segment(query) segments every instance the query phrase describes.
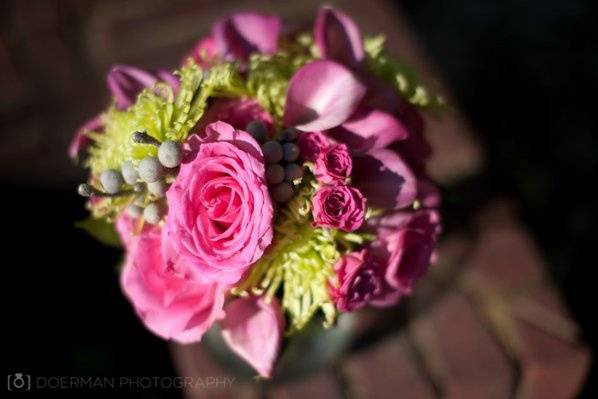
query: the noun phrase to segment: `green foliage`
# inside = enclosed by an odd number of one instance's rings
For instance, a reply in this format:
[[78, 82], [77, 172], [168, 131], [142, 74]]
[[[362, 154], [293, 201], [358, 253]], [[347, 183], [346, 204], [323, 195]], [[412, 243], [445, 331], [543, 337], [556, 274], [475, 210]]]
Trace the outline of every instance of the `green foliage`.
[[441, 97], [430, 93], [425, 87], [420, 84], [417, 76], [413, 70], [408, 66], [390, 57], [386, 52], [384, 48], [385, 37], [381, 36], [369, 37], [364, 40], [364, 45], [367, 58], [367, 62], [369, 70], [376, 75], [384, 79], [395, 87], [404, 97], [409, 102], [417, 106], [429, 108], [437, 108], [445, 103]]
[[75, 226], [87, 232], [91, 236], [103, 244], [109, 246], [119, 248], [121, 247], [121, 243], [113, 223], [109, 223], [106, 219], [90, 217], [82, 221], [77, 222]]
[[208, 99], [212, 96], [241, 96], [246, 94], [245, 86], [238, 73], [235, 65], [230, 63], [217, 65], [205, 73], [191, 60], [176, 73], [180, 76], [180, 88], [175, 97], [170, 85], [160, 82], [153, 88], [147, 88], [140, 93], [135, 104], [125, 111], [119, 111], [113, 105], [102, 117], [104, 132], [100, 134], [94, 133], [89, 134], [94, 141], [87, 164], [93, 175], [98, 175], [104, 170], [110, 168], [119, 168], [125, 160], [137, 161], [148, 155], [156, 155], [156, 148], [152, 145], [133, 143], [130, 138], [134, 131], [143, 131], [161, 141], [167, 139], [183, 142], [195, 126], [205, 111]]
[[317, 185], [314, 180], [306, 176], [297, 196], [292, 199], [287, 207], [280, 209], [275, 225], [276, 235], [275, 242], [258, 262], [253, 266], [249, 275], [240, 285], [233, 290], [234, 294], [244, 295], [248, 293], [263, 294], [269, 299], [278, 293], [282, 284], [282, 307], [288, 313], [290, 320], [288, 332], [292, 333], [303, 328], [319, 309], [323, 312], [326, 327], [332, 325], [336, 317], [336, 309], [329, 296], [328, 285], [334, 274], [333, 267], [340, 254], [336, 247], [333, 230], [314, 228], [311, 224], [311, 197]]
[[292, 43], [288, 43], [279, 51], [275, 55], [253, 54], [250, 58], [247, 76], [247, 88], [250, 96], [256, 98], [260, 105], [273, 115], [275, 119], [280, 122], [283, 115], [288, 83], [290, 79], [297, 69], [314, 59], [311, 47], [310, 35], [302, 35], [299, 41]]

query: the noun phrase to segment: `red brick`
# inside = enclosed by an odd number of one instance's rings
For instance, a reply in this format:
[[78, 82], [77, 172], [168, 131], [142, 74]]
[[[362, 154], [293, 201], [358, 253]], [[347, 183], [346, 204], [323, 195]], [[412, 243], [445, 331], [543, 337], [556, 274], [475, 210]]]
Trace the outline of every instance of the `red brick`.
[[495, 341], [477, 317], [471, 306], [461, 294], [451, 292], [430, 311], [414, 323], [412, 330], [418, 348], [421, 352], [426, 364], [444, 396], [459, 398], [507, 398], [512, 390], [514, 376], [507, 358]]
[[170, 348], [176, 369], [180, 377], [191, 377], [195, 381], [207, 381], [207, 377], [226, 378], [232, 379], [232, 383], [230, 387], [202, 387], [201, 384], [196, 384], [185, 391], [185, 398], [192, 399], [223, 398], [238, 399], [251, 399], [258, 398], [260, 390], [259, 385], [255, 382], [243, 380], [221, 368], [210, 356], [200, 344], [183, 345], [171, 343]]
[[511, 291], [524, 290], [545, 280], [545, 269], [544, 262], [533, 240], [524, 228], [516, 222], [510, 210], [499, 203], [488, 208], [480, 219], [480, 225], [477, 236], [475, 246], [466, 264], [472, 269], [468, 273], [472, 274], [472, 278], [482, 278], [497, 289]]
[[325, 370], [320, 372], [310, 375], [303, 379], [297, 381], [293, 381], [280, 385], [273, 386], [268, 389], [266, 397], [270, 399], [294, 399], [315, 398], [340, 399], [343, 397], [341, 387], [336, 378], [331, 370]]
[[418, 370], [417, 361], [409, 347], [405, 333], [391, 337], [373, 347], [368, 348], [353, 355], [343, 362], [342, 367], [348, 386], [348, 391], [351, 398], [395, 398], [399, 397], [424, 399], [434, 397], [434, 391], [423, 374]]
[[472, 242], [470, 238], [463, 234], [454, 234], [443, 239], [438, 248], [438, 260], [435, 264], [431, 265], [428, 271], [417, 284], [413, 292], [413, 295], [407, 299], [407, 305], [409, 318], [415, 318], [426, 312], [442, 295], [454, 282], [462, 272], [464, 261], [471, 250]]
[[519, 344], [517, 348], [517, 353], [521, 362], [522, 378], [518, 391], [518, 397], [527, 399], [562, 398], [568, 398], [575, 397], [586, 377], [589, 368], [591, 357], [589, 350], [585, 347], [569, 343], [550, 335], [535, 327], [520, 321], [517, 325], [519, 337]]

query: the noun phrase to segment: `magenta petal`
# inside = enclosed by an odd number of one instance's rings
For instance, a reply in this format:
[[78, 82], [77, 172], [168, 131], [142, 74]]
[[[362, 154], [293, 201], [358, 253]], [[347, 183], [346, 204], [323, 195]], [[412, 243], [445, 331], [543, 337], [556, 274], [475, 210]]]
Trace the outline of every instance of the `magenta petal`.
[[294, 126], [303, 131], [318, 131], [330, 129], [344, 122], [354, 112], [364, 95], [366, 90], [353, 73], [343, 66], [335, 62], [323, 60], [316, 60], [302, 67], [294, 74], [289, 83], [284, 114], [284, 123], [288, 126]]
[[158, 70], [155, 74], [158, 80], [166, 83], [171, 86], [175, 95], [178, 91], [180, 83], [179, 80], [176, 75], [167, 70]]
[[223, 56], [230, 55], [239, 60], [246, 60], [250, 54], [256, 52], [268, 54], [272, 54], [276, 52], [278, 45], [278, 38], [281, 28], [281, 22], [278, 17], [265, 15], [254, 13], [238, 13], [219, 21], [213, 26], [212, 33], [218, 53]]
[[247, 362], [263, 377], [270, 378], [274, 363], [278, 355], [284, 327], [284, 320], [279, 306], [274, 297], [269, 304], [262, 297], [249, 297], [238, 299], [230, 303], [225, 309], [226, 316], [221, 323], [223, 338], [230, 348]]
[[334, 60], [348, 66], [353, 66], [363, 60], [365, 55], [362, 43], [361, 35], [355, 23], [346, 14], [328, 7], [322, 7], [317, 16], [314, 27], [314, 39], [322, 58]]
[[77, 131], [70, 144], [68, 148], [68, 154], [70, 158], [76, 160], [80, 152], [84, 149], [91, 143], [91, 139], [87, 136], [86, 132], [92, 131], [96, 132], [102, 130], [103, 124], [100, 116], [97, 116], [85, 122]]
[[369, 204], [389, 209], [401, 208], [410, 205], [416, 199], [417, 191], [417, 182], [415, 176], [405, 163], [394, 151], [387, 149], [378, 149], [366, 154], [354, 157], [353, 162], [353, 178], [352, 182], [355, 187], [359, 188], [367, 199]]
[[126, 109], [134, 103], [138, 94], [146, 87], [151, 87], [156, 83], [157, 79], [155, 75], [136, 67], [124, 65], [114, 65], [107, 76], [108, 87], [115, 99], [117, 108], [122, 109]]
[[335, 139], [346, 144], [355, 152], [365, 152], [370, 150], [384, 148], [393, 142], [407, 138], [408, 132], [405, 126], [396, 118], [392, 115], [377, 109], [360, 108], [352, 117], [340, 126], [330, 130], [328, 134]]

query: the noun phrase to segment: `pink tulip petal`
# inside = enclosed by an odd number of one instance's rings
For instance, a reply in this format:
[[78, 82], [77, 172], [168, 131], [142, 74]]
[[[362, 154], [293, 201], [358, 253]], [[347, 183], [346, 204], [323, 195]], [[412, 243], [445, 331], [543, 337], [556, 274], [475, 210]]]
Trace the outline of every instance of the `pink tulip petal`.
[[175, 95], [178, 91], [180, 83], [179, 80], [176, 75], [167, 70], [158, 70], [155, 74], [158, 80], [162, 82], [164, 82], [171, 86]]
[[218, 53], [223, 56], [230, 55], [239, 60], [246, 60], [250, 54], [256, 52], [268, 54], [272, 54], [277, 51], [278, 43], [278, 38], [281, 28], [281, 20], [277, 17], [254, 13], [238, 13], [218, 21], [213, 27], [212, 34]]
[[416, 199], [417, 191], [417, 182], [413, 173], [399, 156], [391, 150], [387, 149], [379, 149], [363, 155], [354, 157], [353, 178], [352, 182], [355, 187], [359, 188], [364, 195], [372, 205], [390, 209], [401, 208], [409, 205]]
[[293, 126], [304, 131], [319, 131], [332, 128], [344, 122], [354, 112], [364, 95], [366, 90], [353, 73], [343, 66], [335, 62], [323, 60], [316, 60], [300, 68], [290, 80], [288, 89], [284, 115], [284, 123], [288, 126]]
[[322, 7], [317, 16], [314, 27], [314, 39], [322, 58], [334, 60], [348, 66], [353, 66], [364, 60], [365, 55], [362, 42], [361, 35], [355, 23], [346, 14], [328, 7]]
[[117, 108], [122, 109], [126, 109], [134, 103], [139, 92], [147, 87], [151, 87], [156, 83], [157, 79], [155, 75], [136, 67], [125, 65], [115, 65], [110, 71], [107, 76], [107, 83], [110, 90], [115, 99]]
[[96, 132], [102, 130], [102, 121], [100, 116], [95, 116], [94, 118], [90, 119], [83, 124], [77, 131], [70, 144], [68, 148], [68, 154], [71, 159], [76, 160], [80, 152], [86, 148], [91, 142], [91, 138], [87, 136], [86, 132], [92, 131]]
[[335, 139], [348, 145], [351, 150], [355, 152], [365, 152], [370, 150], [384, 148], [393, 142], [407, 138], [408, 132], [405, 126], [395, 117], [383, 111], [364, 107], [360, 109], [348, 120], [340, 126], [330, 130], [328, 134]]
[[221, 322], [223, 338], [230, 348], [247, 362], [263, 377], [267, 378], [271, 376], [273, 366], [279, 352], [284, 326], [284, 320], [279, 306], [275, 298], [269, 304], [261, 297], [239, 298], [231, 303], [225, 308], [226, 317]]

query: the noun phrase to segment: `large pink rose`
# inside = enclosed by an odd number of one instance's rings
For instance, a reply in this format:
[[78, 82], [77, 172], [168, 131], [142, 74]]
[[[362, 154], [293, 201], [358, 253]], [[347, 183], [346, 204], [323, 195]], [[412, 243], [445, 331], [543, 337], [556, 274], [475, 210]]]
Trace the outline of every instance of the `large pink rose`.
[[[146, 327], [160, 337], [186, 343], [199, 341], [216, 320], [221, 319], [224, 315], [223, 307], [226, 288], [217, 284], [204, 284], [191, 277], [189, 266], [184, 260], [172, 257], [168, 262], [164, 261], [159, 227], [148, 227], [138, 235], [131, 235], [132, 220], [123, 215], [118, 222], [119, 232], [127, 249], [127, 256], [121, 276], [122, 289]], [[173, 250], [167, 248], [168, 253]]]
[[273, 208], [265, 179], [265, 169], [263, 157], [259, 144], [246, 132], [239, 130], [224, 122], [216, 122], [206, 127], [202, 135], [193, 135], [188, 142], [193, 151], [191, 156], [185, 160], [175, 181], [167, 192], [169, 210], [165, 225], [165, 237], [191, 266], [197, 278], [202, 281], [234, 284], [241, 278], [250, 265], [259, 259], [272, 240], [273, 234], [272, 222]]

